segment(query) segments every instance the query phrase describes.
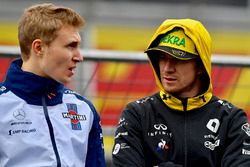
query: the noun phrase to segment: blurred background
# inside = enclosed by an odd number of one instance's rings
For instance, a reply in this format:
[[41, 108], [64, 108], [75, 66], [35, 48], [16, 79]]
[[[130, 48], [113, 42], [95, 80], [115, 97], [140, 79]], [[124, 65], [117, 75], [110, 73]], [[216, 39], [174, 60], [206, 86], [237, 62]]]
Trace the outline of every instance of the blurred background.
[[11, 45], [17, 45], [17, 36], [16, 24], [24, 8], [36, 3], [49, 2], [70, 7], [74, 9], [78, 12], [85, 18], [87, 23], [83, 35], [83, 48], [89, 48], [127, 50], [135, 50], [140, 51], [144, 50], [153, 32], [160, 24], [163, 20], [173, 18], [192, 18], [200, 20], [207, 27], [211, 34], [214, 42], [213, 47], [213, 53], [219, 53], [242, 54], [250, 54], [250, 0], [163, 0], [156, 0], [152, 1], [148, 0], [59, 0], [44, 1], [34, 0], [0, 0], [0, 44]]
[[[166, 19], [179, 18], [191, 18], [200, 20], [206, 27], [212, 36], [213, 42], [213, 55], [219, 54], [225, 56], [245, 56], [250, 58], [250, 0], [146, 0], [59, 0], [44, 1], [34, 0], [0, 0], [0, 46], [18, 46], [17, 35], [17, 26], [18, 20], [24, 9], [33, 4], [49, 2], [59, 5], [63, 5], [74, 9], [84, 17], [86, 21], [85, 27], [81, 33], [82, 37], [82, 49], [125, 51], [143, 53], [143, 52], [157, 27]], [[68, 86], [78, 91], [92, 100], [101, 116], [104, 134], [105, 151], [108, 167], [111, 159], [114, 130], [122, 110], [126, 103], [157, 91], [152, 72], [146, 61], [145, 62], [113, 61], [87, 61], [79, 67], [78, 73], [73, 82]], [[247, 114], [250, 115], [250, 72], [249, 67], [236, 67], [214, 66], [212, 71], [214, 87], [214, 93], [223, 98], [228, 100], [246, 110]], [[0, 70], [0, 81], [4, 80], [5, 73], [12, 58], [1, 55], [0, 59], [1, 63]]]

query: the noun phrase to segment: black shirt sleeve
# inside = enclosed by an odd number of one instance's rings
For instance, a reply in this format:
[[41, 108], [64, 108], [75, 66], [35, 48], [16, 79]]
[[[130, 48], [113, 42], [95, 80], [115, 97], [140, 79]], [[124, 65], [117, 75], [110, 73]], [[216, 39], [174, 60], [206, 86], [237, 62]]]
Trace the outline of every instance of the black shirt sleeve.
[[250, 128], [246, 114], [243, 110], [234, 107], [234, 111], [232, 111], [231, 116], [231, 120], [228, 128], [228, 132], [226, 137], [227, 143], [226, 141], [226, 146], [221, 163], [222, 167], [249, 167], [250, 165]]
[[120, 119], [117, 126], [115, 136], [115, 141], [112, 154], [112, 161], [113, 167], [117, 167], [121, 166], [125, 167], [127, 166], [140, 167], [144, 167], [145, 165], [142, 142], [142, 135], [141, 131], [140, 118], [134, 108], [130, 105], [128, 105], [123, 111], [120, 117]]

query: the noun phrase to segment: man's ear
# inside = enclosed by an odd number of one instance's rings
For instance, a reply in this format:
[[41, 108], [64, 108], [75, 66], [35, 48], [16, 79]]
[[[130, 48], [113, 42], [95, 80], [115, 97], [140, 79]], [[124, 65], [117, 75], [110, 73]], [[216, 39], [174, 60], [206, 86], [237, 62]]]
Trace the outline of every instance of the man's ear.
[[203, 65], [199, 65], [198, 68], [198, 74], [200, 75], [206, 73], [205, 67]]
[[32, 50], [35, 55], [40, 56], [43, 54], [43, 49], [42, 40], [40, 39], [35, 39], [32, 43]]

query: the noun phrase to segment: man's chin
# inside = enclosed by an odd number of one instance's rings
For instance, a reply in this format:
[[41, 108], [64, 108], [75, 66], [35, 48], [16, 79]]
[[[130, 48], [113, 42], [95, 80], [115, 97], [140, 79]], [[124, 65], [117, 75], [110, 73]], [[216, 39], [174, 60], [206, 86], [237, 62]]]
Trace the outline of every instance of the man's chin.
[[168, 94], [173, 94], [178, 93], [178, 90], [174, 87], [167, 86], [169, 87], [165, 86], [164, 88], [166, 92], [170, 93]]
[[71, 78], [66, 78], [58, 80], [56, 81], [62, 84], [69, 84], [71, 82], [72, 78], [70, 77]]

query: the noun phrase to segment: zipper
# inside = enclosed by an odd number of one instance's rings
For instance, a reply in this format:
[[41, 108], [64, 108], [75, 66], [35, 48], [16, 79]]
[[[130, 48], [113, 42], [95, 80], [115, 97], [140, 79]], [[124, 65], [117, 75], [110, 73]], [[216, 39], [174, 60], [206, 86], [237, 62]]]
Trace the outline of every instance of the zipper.
[[186, 98], [182, 100], [184, 115], [184, 167], [187, 167], [187, 103], [188, 99]]
[[52, 143], [52, 145], [56, 158], [57, 163], [57, 167], [61, 167], [61, 162], [58, 151], [55, 140], [53, 129], [49, 116], [46, 102], [45, 97], [46, 96], [42, 96], [42, 102], [44, 113], [48, 127], [49, 127], [50, 138]]

